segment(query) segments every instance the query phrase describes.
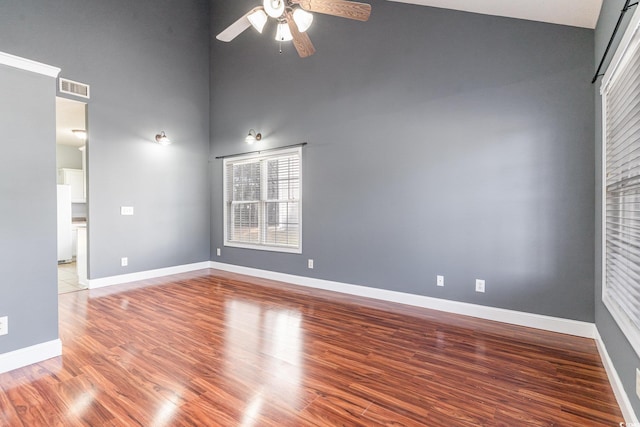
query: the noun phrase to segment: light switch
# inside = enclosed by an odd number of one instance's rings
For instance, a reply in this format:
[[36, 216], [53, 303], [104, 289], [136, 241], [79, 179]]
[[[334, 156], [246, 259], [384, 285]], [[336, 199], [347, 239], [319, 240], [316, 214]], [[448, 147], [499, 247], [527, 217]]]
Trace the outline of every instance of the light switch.
[[125, 215], [127, 216], [134, 215], [134, 207], [128, 206], [121, 206], [121, 215]]

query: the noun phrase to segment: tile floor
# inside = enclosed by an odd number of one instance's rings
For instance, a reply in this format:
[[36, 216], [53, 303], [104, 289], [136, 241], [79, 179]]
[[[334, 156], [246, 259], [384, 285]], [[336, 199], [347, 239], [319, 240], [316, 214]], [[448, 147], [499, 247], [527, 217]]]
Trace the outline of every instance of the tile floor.
[[87, 288], [80, 284], [79, 285], [78, 280], [76, 263], [75, 261], [70, 263], [58, 264], [58, 293], [61, 294], [85, 289]]

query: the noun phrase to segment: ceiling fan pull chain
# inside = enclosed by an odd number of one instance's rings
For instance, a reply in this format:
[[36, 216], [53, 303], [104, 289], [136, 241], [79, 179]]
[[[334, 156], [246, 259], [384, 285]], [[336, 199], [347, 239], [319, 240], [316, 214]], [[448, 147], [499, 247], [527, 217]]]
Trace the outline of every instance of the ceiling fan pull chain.
[[279, 41], [279, 54], [282, 54], [282, 41]]

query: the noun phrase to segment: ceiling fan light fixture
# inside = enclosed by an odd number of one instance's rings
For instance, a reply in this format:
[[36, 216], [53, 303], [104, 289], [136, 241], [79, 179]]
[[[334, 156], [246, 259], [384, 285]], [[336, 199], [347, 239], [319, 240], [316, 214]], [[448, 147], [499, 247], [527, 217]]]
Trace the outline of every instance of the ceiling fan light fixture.
[[293, 40], [293, 35], [292, 37], [291, 31], [287, 23], [286, 22], [282, 22], [277, 25], [275, 40], [280, 42], [285, 41], [289, 41]]
[[263, 4], [266, 14], [274, 18], [278, 18], [284, 14], [285, 8], [285, 0], [263, 0]]
[[296, 8], [293, 13], [293, 19], [300, 32], [305, 32], [311, 25], [313, 21], [313, 15], [310, 13], [300, 8]]
[[307, 31], [315, 18], [311, 13], [320, 13], [364, 22], [369, 19], [371, 12], [371, 5], [360, 1], [342, 0], [251, 0], [258, 1], [261, 6], [253, 7], [238, 19], [217, 35], [216, 39], [228, 43], [252, 26], [258, 31], [262, 33], [270, 17], [276, 20], [277, 27], [275, 38], [279, 45], [282, 54], [282, 41], [293, 41], [293, 46], [302, 59], [313, 55], [316, 51]]
[[257, 9], [249, 14], [247, 18], [253, 27], [261, 34], [268, 18], [267, 15], [263, 9]]

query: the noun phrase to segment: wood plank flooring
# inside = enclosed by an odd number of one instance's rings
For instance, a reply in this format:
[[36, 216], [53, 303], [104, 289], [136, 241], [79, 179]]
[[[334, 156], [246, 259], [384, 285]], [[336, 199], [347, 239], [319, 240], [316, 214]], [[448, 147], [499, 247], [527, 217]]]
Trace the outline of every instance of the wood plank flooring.
[[212, 270], [201, 271], [101, 289], [59, 295], [61, 336], [64, 356], [0, 375], [0, 426], [443, 426], [616, 426], [623, 420], [592, 340], [389, 303], [309, 289]]

